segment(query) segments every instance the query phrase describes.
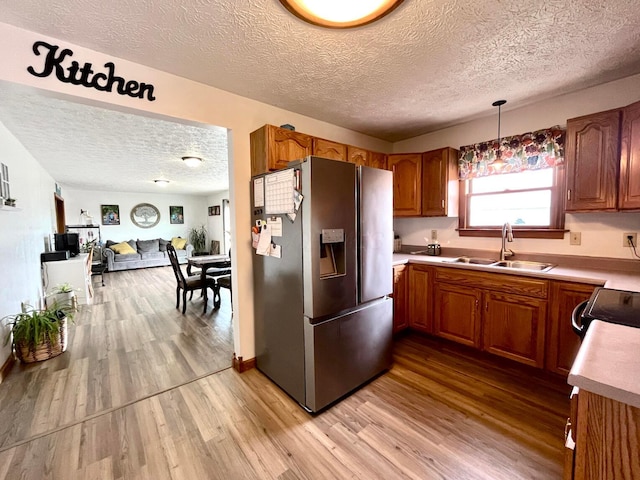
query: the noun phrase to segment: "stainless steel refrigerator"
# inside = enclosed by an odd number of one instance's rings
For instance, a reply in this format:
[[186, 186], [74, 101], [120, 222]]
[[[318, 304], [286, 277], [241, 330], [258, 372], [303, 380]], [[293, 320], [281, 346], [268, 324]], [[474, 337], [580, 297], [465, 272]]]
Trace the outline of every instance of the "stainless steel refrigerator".
[[254, 177], [252, 181], [252, 204], [254, 224], [268, 221], [281, 236], [272, 237], [273, 244], [279, 246], [279, 257], [253, 254], [256, 355], [256, 367], [310, 412], [316, 412], [339, 399], [390, 367], [392, 360], [392, 326], [393, 320], [392, 283], [393, 217], [392, 202], [392, 172], [312, 156], [291, 164], [292, 189], [302, 194], [302, 202], [293, 215], [272, 214], [264, 198], [269, 196], [270, 175], [290, 176], [281, 171]]

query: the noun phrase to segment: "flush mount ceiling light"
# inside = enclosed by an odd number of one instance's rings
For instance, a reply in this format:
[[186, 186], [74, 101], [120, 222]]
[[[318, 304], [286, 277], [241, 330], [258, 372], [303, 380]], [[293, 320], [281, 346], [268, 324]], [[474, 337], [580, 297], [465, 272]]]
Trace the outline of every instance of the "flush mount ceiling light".
[[279, 0], [291, 13], [305, 21], [319, 26], [331, 28], [349, 28], [368, 24], [384, 16], [401, 4], [403, 0], [352, 0], [348, 1], [342, 0]]
[[492, 103], [492, 106], [498, 107], [498, 138], [497, 142], [498, 144], [498, 148], [496, 152], [496, 159], [492, 163], [493, 167], [499, 170], [504, 166], [504, 162], [501, 157], [501, 150], [500, 146], [501, 140], [500, 132], [501, 120], [501, 106], [506, 104], [507, 100], [499, 100]]
[[193, 168], [198, 166], [202, 163], [203, 159], [199, 157], [189, 156], [184, 156], [186, 157], [182, 157], [182, 159], [186, 165]]
[[154, 180], [154, 181], [158, 186], [165, 187], [169, 184], [169, 180], [159, 179]]

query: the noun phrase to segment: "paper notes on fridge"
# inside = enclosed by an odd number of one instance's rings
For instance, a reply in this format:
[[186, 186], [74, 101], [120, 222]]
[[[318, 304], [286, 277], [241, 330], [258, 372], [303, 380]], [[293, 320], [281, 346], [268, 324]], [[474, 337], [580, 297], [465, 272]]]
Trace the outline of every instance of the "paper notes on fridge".
[[277, 258], [281, 258], [281, 246], [279, 245], [271, 244], [270, 256]]
[[267, 219], [267, 224], [270, 228], [272, 238], [273, 237], [281, 237], [283, 233], [282, 232], [282, 218], [280, 217], [272, 217]]
[[271, 248], [271, 229], [269, 225], [264, 225], [259, 234], [259, 238], [258, 243], [256, 249], [256, 253], [260, 255], [269, 256]]

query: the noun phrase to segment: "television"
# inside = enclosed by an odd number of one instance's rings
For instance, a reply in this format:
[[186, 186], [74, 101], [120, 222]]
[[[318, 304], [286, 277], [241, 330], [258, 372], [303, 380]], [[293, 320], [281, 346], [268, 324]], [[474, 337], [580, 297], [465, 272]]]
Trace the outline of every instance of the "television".
[[55, 234], [55, 251], [62, 251], [67, 250], [70, 252], [70, 256], [74, 256], [78, 255], [80, 251], [79, 246], [79, 237], [78, 233], [65, 233], [63, 234]]

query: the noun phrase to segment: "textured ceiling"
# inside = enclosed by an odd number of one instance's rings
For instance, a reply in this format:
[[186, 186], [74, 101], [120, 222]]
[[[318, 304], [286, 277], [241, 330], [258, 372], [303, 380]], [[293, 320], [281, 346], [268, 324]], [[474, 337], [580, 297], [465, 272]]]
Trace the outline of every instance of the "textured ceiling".
[[289, 14], [278, 0], [129, 0], [102, 2], [91, 0], [59, 0], [44, 8], [41, 0], [0, 0], [0, 21], [144, 64], [254, 99], [393, 142], [493, 113], [491, 103], [498, 98], [508, 99], [508, 109], [640, 72], [640, 11], [637, 0], [407, 0], [379, 22], [351, 30], [329, 30], [310, 25]]
[[[129, 192], [180, 193], [203, 195], [228, 189], [228, 176], [227, 129], [219, 127], [187, 125], [88, 106], [43, 96], [21, 87], [0, 82], [0, 121], [59, 183], [65, 186], [80, 189]], [[201, 157], [205, 160], [196, 168], [186, 167], [180, 157], [189, 155]], [[153, 179], [169, 179], [169, 185], [163, 188], [154, 183]]]

